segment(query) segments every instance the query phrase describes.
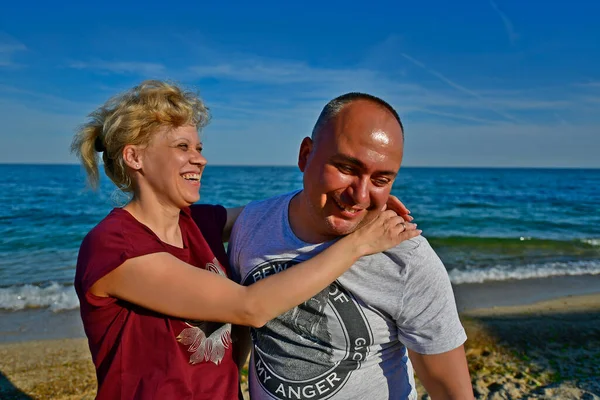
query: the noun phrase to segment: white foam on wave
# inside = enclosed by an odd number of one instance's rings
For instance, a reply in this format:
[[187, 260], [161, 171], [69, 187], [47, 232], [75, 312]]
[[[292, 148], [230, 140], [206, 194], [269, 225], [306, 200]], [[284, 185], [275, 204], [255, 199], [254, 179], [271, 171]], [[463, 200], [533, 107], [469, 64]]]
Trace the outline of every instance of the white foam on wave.
[[[457, 269], [449, 271], [450, 278], [453, 284], [474, 283], [481, 283], [489, 281], [519, 280], [537, 278], [544, 278], [557, 276], [596, 275], [600, 274], [600, 260], [585, 261], [559, 262], [540, 264], [528, 264], [517, 267], [506, 265], [498, 265], [487, 268], [474, 268], [462, 270]], [[31, 285], [14, 286], [6, 288], [0, 288], [0, 310], [16, 311], [31, 308], [47, 308], [55, 312], [79, 308], [79, 301], [73, 286], [64, 286], [52, 281], [50, 285], [42, 287]]]
[[528, 264], [518, 267], [506, 265], [499, 265], [487, 268], [483, 268], [460, 270], [453, 270], [448, 273], [453, 284], [472, 283], [481, 283], [489, 281], [519, 280], [537, 278], [545, 278], [557, 276], [594, 275], [600, 274], [600, 260], [594, 260], [590, 261], [557, 262], [541, 264]]
[[600, 246], [600, 239], [583, 239], [581, 241], [587, 244], [594, 246]]
[[49, 308], [54, 312], [79, 308], [79, 302], [73, 286], [64, 286], [52, 281], [50, 285], [42, 287], [31, 285], [16, 286], [5, 288], [0, 288], [0, 309], [15, 311], [31, 308]]

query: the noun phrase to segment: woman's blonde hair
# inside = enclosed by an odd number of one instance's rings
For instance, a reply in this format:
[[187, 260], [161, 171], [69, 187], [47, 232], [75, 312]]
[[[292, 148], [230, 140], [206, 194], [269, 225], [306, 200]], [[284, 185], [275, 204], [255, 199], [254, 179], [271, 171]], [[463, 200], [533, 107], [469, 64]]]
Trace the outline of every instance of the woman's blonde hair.
[[158, 130], [165, 127], [174, 128], [190, 125], [199, 130], [208, 123], [210, 118], [208, 110], [196, 92], [186, 91], [174, 84], [156, 80], [148, 80], [135, 87], [110, 99], [103, 105], [88, 115], [90, 120], [79, 128], [71, 145], [71, 151], [77, 155], [85, 169], [92, 188], [97, 188], [99, 180], [98, 166], [99, 162], [98, 152], [102, 154], [106, 175], [124, 192], [132, 192], [131, 181], [123, 157], [123, 150], [126, 145], [147, 145]]

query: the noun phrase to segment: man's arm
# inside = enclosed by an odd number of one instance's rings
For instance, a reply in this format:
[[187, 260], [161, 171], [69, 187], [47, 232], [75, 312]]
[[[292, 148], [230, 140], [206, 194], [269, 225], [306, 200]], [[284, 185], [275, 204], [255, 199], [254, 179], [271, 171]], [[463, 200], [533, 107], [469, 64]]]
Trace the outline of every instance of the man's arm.
[[444, 353], [430, 355], [417, 353], [413, 351], [409, 350], [409, 356], [418, 377], [433, 400], [444, 400], [448, 399], [457, 400], [470, 400], [474, 398], [472, 387], [464, 349], [462, 345], [455, 349]]
[[[451, 284], [447, 271], [442, 262], [425, 238], [414, 240], [420, 244], [408, 255], [404, 255], [406, 267], [404, 287], [400, 301], [400, 313], [397, 319], [400, 339], [409, 350], [409, 356], [417, 375], [433, 399], [461, 399], [474, 399], [463, 345], [467, 338], [458, 314]], [[400, 266], [403, 260], [401, 258], [397, 262]]]

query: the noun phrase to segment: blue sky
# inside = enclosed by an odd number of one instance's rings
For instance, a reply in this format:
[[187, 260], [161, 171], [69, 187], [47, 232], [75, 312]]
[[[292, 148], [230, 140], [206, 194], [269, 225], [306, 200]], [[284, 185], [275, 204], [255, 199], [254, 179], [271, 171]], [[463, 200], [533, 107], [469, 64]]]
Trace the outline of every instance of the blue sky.
[[406, 128], [405, 166], [600, 167], [600, 26], [597, 22], [600, 3], [589, 1], [554, 2], [495, 0], [453, 2], [434, 0], [419, 2], [238, 2], [145, 2], [107, 1], [92, 5], [64, 2], [16, 2], [3, 6], [0, 21], [0, 163], [76, 163], [68, 149], [75, 127], [84, 121], [87, 114], [111, 96], [148, 78], [169, 79], [197, 88], [211, 110], [213, 119], [202, 135], [208, 160], [214, 165], [295, 165], [300, 139], [309, 134], [316, 118], [326, 101], [347, 91], [363, 91], [381, 96], [397, 108]]

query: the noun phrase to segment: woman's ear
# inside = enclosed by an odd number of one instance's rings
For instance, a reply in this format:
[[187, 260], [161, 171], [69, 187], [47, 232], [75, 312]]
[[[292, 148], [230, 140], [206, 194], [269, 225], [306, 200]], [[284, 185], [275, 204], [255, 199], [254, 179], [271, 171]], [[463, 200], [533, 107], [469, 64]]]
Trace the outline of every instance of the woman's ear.
[[126, 145], [123, 150], [123, 159], [126, 165], [130, 168], [135, 170], [139, 170], [143, 167], [141, 154], [141, 150], [138, 146], [132, 145]]

